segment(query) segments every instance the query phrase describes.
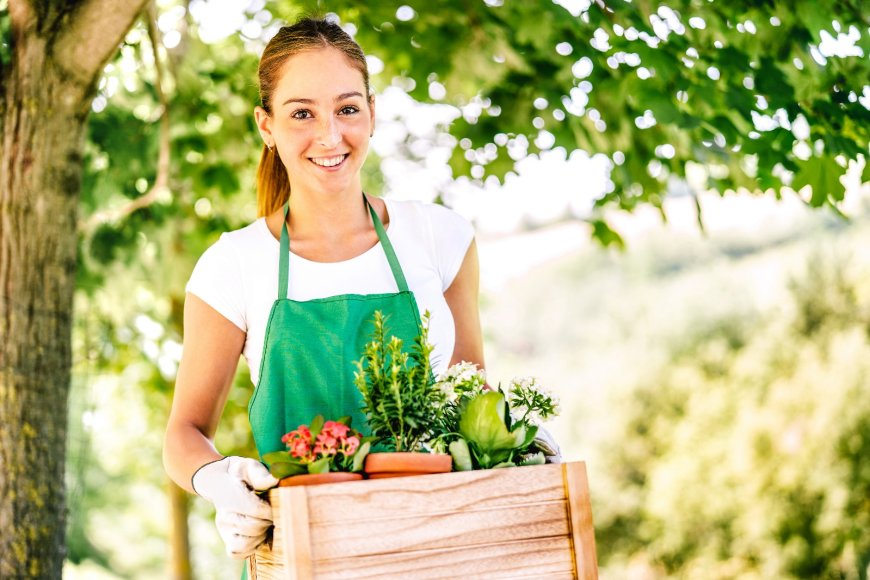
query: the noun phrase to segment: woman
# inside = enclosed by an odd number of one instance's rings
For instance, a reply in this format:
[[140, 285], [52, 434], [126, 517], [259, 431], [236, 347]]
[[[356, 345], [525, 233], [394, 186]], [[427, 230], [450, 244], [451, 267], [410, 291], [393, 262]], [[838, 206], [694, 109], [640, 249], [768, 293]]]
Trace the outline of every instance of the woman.
[[168, 474], [181, 486], [215, 503], [217, 528], [232, 557], [248, 557], [263, 540], [272, 518], [269, 506], [255, 494], [278, 483], [257, 459], [221, 456], [212, 442], [240, 356], [246, 356], [256, 388], [249, 411], [255, 441], [260, 455], [281, 448], [280, 436], [319, 413], [331, 418], [350, 414], [361, 427], [360, 398], [352, 382], [353, 362], [359, 358], [375, 309], [389, 314], [390, 331], [410, 344], [424, 311], [431, 312], [430, 335], [436, 372], [462, 360], [484, 365], [478, 306], [478, 260], [471, 225], [448, 209], [429, 204], [383, 200], [363, 194], [360, 173], [375, 124], [375, 108], [363, 51], [338, 25], [324, 20], [304, 19], [292, 26], [282, 28], [264, 49], [259, 68], [261, 104], [254, 113], [264, 145], [258, 172], [258, 205], [261, 218], [245, 228], [224, 235], [200, 259], [188, 283], [184, 319], [184, 347], [164, 449], [164, 461]]

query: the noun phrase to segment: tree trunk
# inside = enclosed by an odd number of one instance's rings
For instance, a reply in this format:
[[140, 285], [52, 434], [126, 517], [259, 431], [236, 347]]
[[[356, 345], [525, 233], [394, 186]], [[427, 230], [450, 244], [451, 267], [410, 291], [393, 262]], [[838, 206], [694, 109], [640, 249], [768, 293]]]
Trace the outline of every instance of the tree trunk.
[[0, 172], [0, 202], [2, 209], [0, 287], [4, 293], [0, 308], [0, 496], [4, 499], [0, 507], [0, 577], [59, 577], [64, 555], [64, 449], [66, 442], [67, 397], [70, 374], [70, 346], [72, 303], [76, 262], [76, 208], [81, 178], [82, 120], [60, 106], [48, 105], [64, 97], [62, 88], [50, 74], [42, 80], [22, 71], [45, 71], [45, 50], [36, 42], [14, 65], [23, 73], [8, 86], [3, 122], [3, 157]]
[[189, 494], [173, 482], [168, 479], [167, 491], [170, 499], [172, 523], [170, 534], [171, 555], [170, 568], [170, 577], [174, 580], [191, 580], [193, 576], [190, 555], [189, 532]]
[[0, 158], [0, 578], [60, 578], [63, 564], [65, 519], [64, 476], [68, 394], [70, 377], [72, 300], [75, 282], [77, 205], [81, 184], [83, 139], [87, 114], [102, 67], [115, 50], [141, 8], [143, 1], [116, 2], [92, 0], [32, 4], [24, 0], [9, 0], [12, 60], [5, 70], [0, 59], [0, 137], [3, 143]]

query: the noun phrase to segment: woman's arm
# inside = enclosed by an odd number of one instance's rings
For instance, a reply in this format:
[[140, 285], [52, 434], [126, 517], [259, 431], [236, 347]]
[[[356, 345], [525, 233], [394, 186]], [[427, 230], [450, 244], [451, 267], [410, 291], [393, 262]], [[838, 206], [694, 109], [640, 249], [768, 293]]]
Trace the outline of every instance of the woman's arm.
[[485, 368], [482, 335], [479, 312], [479, 266], [476, 242], [472, 240], [459, 271], [448, 289], [443, 293], [454, 319], [456, 339], [453, 354], [451, 358], [450, 365], [464, 361], [476, 363], [481, 369]]
[[213, 438], [233, 380], [245, 340], [244, 332], [195, 295], [188, 293], [185, 300], [183, 352], [176, 381], [175, 392], [164, 443], [163, 458], [165, 468], [170, 477], [182, 488], [192, 492], [191, 479], [198, 468], [223, 456], [215, 448]]

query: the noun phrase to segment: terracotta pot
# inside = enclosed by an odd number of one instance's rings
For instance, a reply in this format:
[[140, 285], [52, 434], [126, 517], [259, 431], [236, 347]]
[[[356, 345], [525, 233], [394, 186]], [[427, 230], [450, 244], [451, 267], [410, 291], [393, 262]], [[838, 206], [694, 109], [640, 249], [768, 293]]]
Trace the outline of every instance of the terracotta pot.
[[330, 472], [318, 474], [303, 474], [283, 478], [279, 482], [280, 487], [294, 486], [313, 485], [351, 481], [362, 480], [364, 476], [360, 473], [336, 472]]
[[452, 468], [452, 457], [448, 454], [440, 454], [409, 452], [391, 452], [387, 453], [370, 453], [366, 458], [364, 470], [370, 479], [374, 479], [450, 472]]

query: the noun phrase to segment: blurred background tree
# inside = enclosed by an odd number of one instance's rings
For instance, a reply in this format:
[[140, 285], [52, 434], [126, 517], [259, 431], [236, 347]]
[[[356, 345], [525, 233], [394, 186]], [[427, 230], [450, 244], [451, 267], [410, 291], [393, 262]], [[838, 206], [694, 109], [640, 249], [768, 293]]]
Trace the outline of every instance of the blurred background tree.
[[[143, 578], [164, 573], [171, 539], [173, 576], [219, 577], [225, 566], [212, 555], [221, 550], [204, 505], [190, 505], [174, 486], [166, 486], [159, 460], [160, 441], [180, 352], [184, 284], [198, 255], [223, 232], [255, 219], [253, 173], [261, 145], [250, 113], [257, 100], [255, 72], [258, 52], [278, 25], [306, 13], [333, 12], [369, 52], [375, 88], [448, 107], [436, 133], [413, 131], [414, 117], [429, 111], [418, 104], [397, 121], [407, 126], [393, 155], [424, 165], [444, 149], [454, 176], [481, 185], [512, 178], [518, 161], [552, 151], [583, 151], [604, 160], [605, 184], [590, 208], [566, 209], [564, 217], [587, 224], [585, 232], [604, 244], [625, 245], [613, 211], [654, 207], [665, 219], [674, 190], [689, 191], [702, 228], [701, 193], [709, 187], [788, 197], [790, 185], [807, 204], [843, 212], [847, 167], [867, 182], [868, 63], [867, 15], [858, 2], [587, 2], [583, 1], [377, 2], [218, 2], [165, 0], [133, 26], [100, 80], [89, 119], [78, 227], [73, 394], [70, 416], [70, 570]], [[588, 457], [607, 457], [598, 499], [601, 563], [664, 574], [699, 573], [706, 568], [787, 575], [844, 566], [866, 576], [867, 542], [853, 526], [850, 539], [824, 541], [813, 517], [789, 532], [786, 503], [737, 504], [687, 511], [695, 520], [664, 519], [670, 504], [657, 489], [682, 500], [683, 484], [705, 493], [690, 476], [710, 472], [695, 462], [701, 441], [711, 445], [709, 462], [738, 428], [717, 417], [709, 432], [687, 443], [680, 437], [701, 432], [702, 418], [723, 411], [700, 393], [726, 398], [726, 378], [743, 355], [762, 358], [761, 346], [745, 347], [747, 325], [772, 334], [784, 315], [745, 314], [736, 303], [737, 320], [710, 321], [699, 335], [688, 321], [652, 368], [635, 352], [638, 369], [655, 369], [656, 387], [639, 380], [618, 390], [627, 400], [574, 401], [578, 408], [608, 412], [610, 423], [598, 431], [577, 427], [570, 440], [597, 442], [572, 449]], [[492, 314], [503, 304], [490, 295], [484, 314], [493, 365], [527, 370], [571, 368], [583, 342], [574, 328], [586, 328], [612, 286], [594, 294], [559, 277], [531, 292], [563, 297], [553, 304], [590, 305], [584, 316], [567, 317], [549, 333], [578, 348], [565, 352], [547, 347], [555, 338], [519, 333], [522, 321]], [[803, 362], [822, 336], [809, 329], [861, 318], [853, 311], [867, 302], [835, 298], [839, 314], [833, 314], [820, 296], [797, 283], [793, 294], [805, 310], [780, 337], [806, 346], [796, 359]], [[243, 367], [220, 428], [219, 447], [226, 453], [253, 454], [244, 408], [252, 388]], [[853, 405], [854, 423], [826, 421], [844, 431], [843, 463], [829, 485], [868, 485], [858, 452], [866, 445], [866, 415]], [[734, 564], [735, 519], [746, 513], [776, 516], [780, 528], [763, 528], [751, 517], [752, 532], [785, 554], [763, 569], [756, 551]], [[665, 264], [677, 270], [707, 267], [666, 244], [624, 282], [641, 288]], [[611, 280], [615, 261], [638, 259], [596, 254], [575, 257], [583, 276]], [[7, 79], [11, 54], [10, 2], [0, 0], [2, 78]], [[762, 389], [801, 370], [771, 362], [743, 390]], [[798, 505], [822, 506], [827, 486], [799, 492], [795, 482], [775, 484]], [[397, 195], [380, 170], [381, 157], [373, 154], [364, 172], [367, 191]], [[793, 412], [747, 409], [764, 430], [791, 423]], [[616, 312], [602, 327], [625, 326], [624, 342], [643, 331]], [[577, 379], [552, 372], [561, 391], [572, 394]], [[724, 530], [701, 546], [701, 524]], [[715, 246], [693, 238], [690, 246], [715, 258]], [[754, 460], [769, 471], [768, 459], [788, 460], [769, 451]], [[865, 514], [868, 507], [851, 494], [844, 502]], [[160, 501], [168, 488], [166, 511], [140, 508]], [[742, 473], [723, 466], [723, 479], [736, 482]], [[757, 498], [771, 489], [753, 479]], [[856, 298], [867, 293], [864, 280], [853, 287]], [[650, 432], [650, 417], [667, 423]], [[639, 289], [625, 304], [637, 303], [643, 295]], [[137, 545], [135, 557], [118, 543]], [[732, 400], [734, 417], [745, 410]], [[578, 191], [588, 176], [576, 175]]]

